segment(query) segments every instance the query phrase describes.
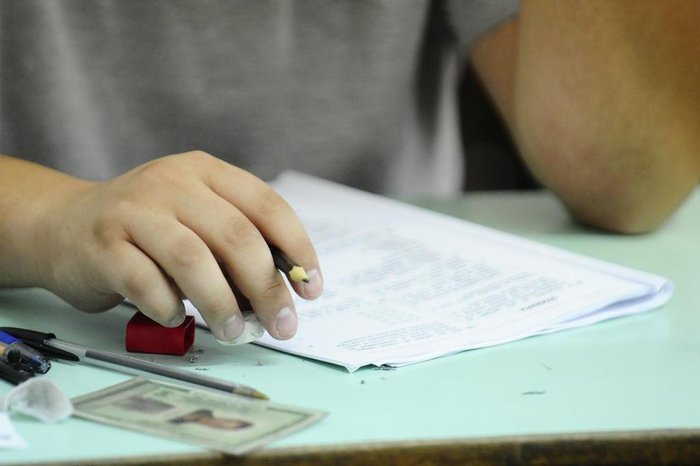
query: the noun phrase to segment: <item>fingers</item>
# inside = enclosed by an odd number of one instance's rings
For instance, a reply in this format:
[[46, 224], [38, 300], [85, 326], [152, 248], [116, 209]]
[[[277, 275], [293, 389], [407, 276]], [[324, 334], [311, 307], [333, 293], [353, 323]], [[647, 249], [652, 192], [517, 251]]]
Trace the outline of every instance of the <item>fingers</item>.
[[306, 299], [312, 300], [317, 298], [323, 293], [323, 279], [321, 273], [320, 268], [312, 268], [314, 269], [307, 270], [308, 282], [291, 281], [290, 283], [292, 287], [298, 295]]
[[183, 303], [177, 292], [164, 274], [150, 258], [134, 245], [126, 241], [116, 241], [109, 249], [105, 259], [106, 263], [116, 265], [106, 269], [104, 279], [110, 288], [131, 301], [145, 314], [162, 325], [169, 327], [175, 327], [181, 324], [185, 318], [185, 311]]
[[241, 334], [244, 323], [234, 295], [225, 278], [209, 247], [197, 234], [171, 216], [157, 215], [145, 221], [131, 221], [128, 227], [128, 233], [141, 250], [160, 266], [172, 279], [185, 296], [198, 308], [216, 338], [226, 341], [233, 340]]
[[305, 298], [314, 299], [322, 293], [323, 283], [315, 251], [301, 223], [289, 205], [266, 184], [254, 176], [206, 154], [196, 152], [166, 157], [144, 165], [108, 182], [95, 186], [93, 192], [71, 206], [74, 217], [87, 220], [93, 231], [95, 247], [109, 249], [112, 259], [93, 266], [105, 275], [108, 287], [132, 301], [147, 315], [163, 325], [171, 326], [179, 324], [183, 317], [179, 293], [192, 300], [218, 340], [233, 342], [243, 332], [244, 324], [238, 303], [247, 302], [273, 338], [286, 339], [295, 334], [297, 327], [296, 311], [284, 277], [276, 270], [269, 247], [273, 244], [308, 272], [309, 282], [292, 282], [293, 291]]
[[[284, 279], [274, 266], [269, 247], [258, 228], [248, 217], [223, 199], [212, 192], [203, 188], [196, 196], [202, 202], [195, 204], [183, 204], [177, 208], [178, 218], [198, 235], [221, 261], [235, 289], [245, 297], [263, 325], [274, 338], [287, 339], [295, 334], [297, 326], [296, 311]], [[200, 204], [208, 206], [206, 211], [193, 207]]]
[[[296, 214], [283, 198], [276, 193], [270, 186], [251, 174], [216, 160], [216, 163], [224, 164], [229, 170], [215, 170], [209, 180], [209, 187], [226, 201], [237, 208], [258, 230], [268, 243], [279, 248], [291, 259], [305, 269], [309, 276], [309, 282], [290, 282], [297, 294], [306, 299], [317, 299], [323, 291], [323, 281], [318, 260], [312, 243]], [[236, 172], [236, 183], [232, 183], [229, 174], [231, 170]]]

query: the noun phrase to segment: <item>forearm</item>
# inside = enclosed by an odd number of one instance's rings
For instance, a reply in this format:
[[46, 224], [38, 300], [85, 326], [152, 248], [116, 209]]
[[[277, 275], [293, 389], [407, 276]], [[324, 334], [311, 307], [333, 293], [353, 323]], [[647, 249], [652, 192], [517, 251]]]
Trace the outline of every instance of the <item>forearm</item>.
[[697, 27], [700, 17], [700, 2], [642, 2], [608, 1], [556, 2], [546, 1], [523, 1], [516, 28], [510, 34], [517, 43], [517, 53], [512, 53], [513, 71], [510, 80], [502, 81], [496, 97], [526, 160], [536, 176], [559, 196], [577, 218], [586, 223], [619, 232], [632, 233], [649, 230], [663, 222], [684, 199], [700, 178], [700, 68], [696, 59], [700, 54], [700, 42]]
[[0, 287], [41, 286], [41, 254], [40, 249], [41, 241], [37, 236], [37, 225], [51, 203], [66, 192], [77, 189], [85, 183], [54, 170], [18, 159], [0, 155]]

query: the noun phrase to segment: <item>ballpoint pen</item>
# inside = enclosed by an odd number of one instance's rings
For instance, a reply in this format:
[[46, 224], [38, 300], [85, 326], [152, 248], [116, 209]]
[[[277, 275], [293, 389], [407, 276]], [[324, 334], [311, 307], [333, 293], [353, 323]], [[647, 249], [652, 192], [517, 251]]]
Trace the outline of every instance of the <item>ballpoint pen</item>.
[[0, 379], [4, 380], [14, 385], [18, 385], [23, 382], [31, 378], [34, 374], [30, 372], [18, 369], [12, 365], [2, 361], [0, 361]]
[[10, 334], [0, 330], [0, 342], [6, 346], [5, 351], [17, 350], [21, 355], [20, 360], [13, 363], [32, 372], [37, 372], [42, 374], [46, 373], [50, 369], [51, 365], [47, 357], [40, 352], [27, 345], [19, 338], [15, 335]]
[[264, 400], [269, 399], [266, 395], [250, 387], [225, 380], [198, 374], [186, 370], [149, 362], [132, 357], [92, 348], [82, 345], [57, 339], [53, 333], [45, 333], [27, 329], [8, 327], [4, 327], [0, 330], [21, 338], [28, 344], [40, 351], [59, 351], [64, 354], [71, 354], [73, 360], [124, 372], [140, 375], [145, 372], [231, 393]]

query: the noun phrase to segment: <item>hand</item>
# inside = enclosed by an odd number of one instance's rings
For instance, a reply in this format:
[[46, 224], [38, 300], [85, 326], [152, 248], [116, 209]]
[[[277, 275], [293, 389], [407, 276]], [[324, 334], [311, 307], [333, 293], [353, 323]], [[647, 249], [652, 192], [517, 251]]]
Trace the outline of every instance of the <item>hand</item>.
[[48, 203], [38, 229], [37, 252], [42, 261], [41, 284], [79, 309], [93, 311], [108, 309], [128, 298], [145, 314], [165, 326], [178, 326], [184, 319], [183, 296], [189, 299], [199, 310], [217, 339], [230, 342], [244, 330], [240, 304], [250, 305], [267, 331], [276, 339], [288, 339], [296, 333], [297, 319], [293, 302], [283, 277], [275, 268], [268, 244], [274, 244], [308, 271], [310, 283], [291, 283], [294, 289], [302, 298], [315, 299], [322, 292], [322, 281], [318, 261], [311, 243], [296, 215], [286, 202], [266, 184], [251, 174], [204, 153], [195, 151], [154, 160], [111, 180], [103, 182], [77, 182]]

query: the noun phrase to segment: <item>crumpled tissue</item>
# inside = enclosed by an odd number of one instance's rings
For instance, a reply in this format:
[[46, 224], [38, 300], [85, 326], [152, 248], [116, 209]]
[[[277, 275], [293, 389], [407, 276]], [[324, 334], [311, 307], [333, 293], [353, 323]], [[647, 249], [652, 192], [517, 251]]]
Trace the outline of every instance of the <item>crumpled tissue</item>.
[[[239, 345], [249, 343], [259, 339], [264, 335], [265, 330], [255, 314], [251, 311], [244, 311], [242, 312], [244, 319], [244, 328], [241, 334], [232, 341], [224, 341], [217, 339], [218, 342], [224, 345]], [[196, 322], [196, 315], [195, 320]]]
[[32, 378], [18, 385], [7, 393], [4, 397], [0, 397], [0, 408], [7, 413], [18, 412], [38, 419], [47, 423], [53, 423], [65, 419], [73, 414], [73, 403], [50, 378], [40, 376]]

